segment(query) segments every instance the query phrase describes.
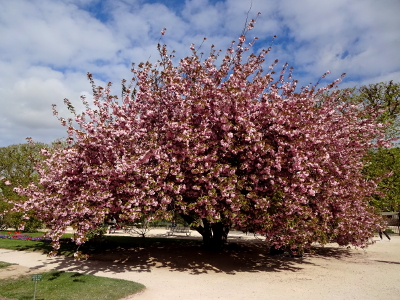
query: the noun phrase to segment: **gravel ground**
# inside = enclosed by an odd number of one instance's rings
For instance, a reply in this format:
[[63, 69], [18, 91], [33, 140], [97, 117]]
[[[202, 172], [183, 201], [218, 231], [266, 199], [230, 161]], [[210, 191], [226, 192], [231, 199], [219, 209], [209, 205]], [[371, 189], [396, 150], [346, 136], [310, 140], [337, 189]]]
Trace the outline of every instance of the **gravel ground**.
[[[314, 253], [306, 254], [303, 258], [277, 257], [270, 257], [259, 239], [239, 233], [232, 233], [231, 246], [226, 252], [220, 253], [205, 252], [197, 248], [170, 248], [135, 249], [127, 253], [118, 253], [102, 257], [93, 257], [86, 261], [77, 261], [62, 257], [49, 258], [45, 255], [35, 252], [28, 252], [0, 249], [0, 261], [19, 264], [0, 270], [0, 279], [20, 274], [37, 273], [52, 269], [81, 272], [83, 273], [135, 281], [143, 284], [147, 287], [145, 291], [127, 298], [136, 300], [161, 299], [165, 300], [180, 299], [227, 299], [231, 300], [242, 299], [305, 299], [309, 300], [352, 299], [374, 300], [378, 299], [397, 300], [400, 296], [400, 236], [392, 236], [392, 241], [375, 239], [376, 243], [365, 250], [340, 248], [333, 244], [323, 247], [316, 247]], [[157, 236], [165, 236], [165, 230], [152, 233]]]

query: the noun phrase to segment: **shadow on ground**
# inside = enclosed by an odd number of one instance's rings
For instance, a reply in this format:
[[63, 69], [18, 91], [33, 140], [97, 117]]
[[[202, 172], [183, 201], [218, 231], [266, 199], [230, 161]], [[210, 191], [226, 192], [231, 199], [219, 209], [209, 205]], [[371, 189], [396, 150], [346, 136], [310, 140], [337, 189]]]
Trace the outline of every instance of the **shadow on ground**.
[[353, 255], [348, 249], [342, 248], [318, 247], [310, 253], [306, 254], [304, 258], [292, 258], [284, 255], [278, 256], [270, 256], [267, 245], [260, 240], [231, 242], [220, 252], [213, 252], [205, 250], [201, 247], [201, 240], [164, 242], [160, 239], [152, 242], [149, 237], [146, 243], [129, 247], [121, 247], [113, 249], [94, 251], [86, 261], [75, 261], [69, 257], [57, 256], [53, 262], [46, 261], [46, 265], [37, 266], [55, 269], [64, 269], [72, 272], [77, 271], [87, 274], [93, 274], [99, 271], [118, 273], [125, 272], [150, 272], [157, 268], [164, 268], [172, 272], [187, 272], [194, 275], [208, 273], [222, 273], [234, 275], [239, 272], [295, 272], [303, 269], [304, 265], [316, 265], [307, 258], [311, 256], [326, 259], [342, 259]]

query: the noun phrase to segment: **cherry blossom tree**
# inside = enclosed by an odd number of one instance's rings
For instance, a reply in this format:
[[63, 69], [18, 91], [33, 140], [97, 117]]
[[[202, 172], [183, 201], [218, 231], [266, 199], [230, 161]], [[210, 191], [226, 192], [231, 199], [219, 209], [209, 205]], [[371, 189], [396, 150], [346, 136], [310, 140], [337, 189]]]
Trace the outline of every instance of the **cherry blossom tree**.
[[[324, 243], [335, 241], [341, 245], [366, 246], [380, 220], [367, 200], [376, 190], [376, 182], [362, 176], [363, 158], [367, 150], [375, 145], [386, 145], [383, 139], [383, 126], [376, 122], [377, 113], [366, 114], [362, 103], [355, 105], [337, 100], [339, 93], [335, 88], [340, 79], [325, 87], [309, 86], [298, 89], [286, 64], [280, 73], [273, 72], [276, 62], [265, 70], [265, 57], [269, 49], [253, 54], [250, 50], [255, 40], [247, 44], [245, 31], [224, 53], [213, 48], [207, 57], [191, 46], [192, 54], [175, 64], [173, 53], [169, 54], [165, 45], [158, 45], [161, 59], [155, 64], [147, 62], [132, 67], [133, 78], [131, 82], [123, 81], [121, 100], [110, 94], [111, 84], [104, 87], [96, 87], [89, 73], [93, 89], [93, 110], [85, 99], [87, 109], [72, 120], [59, 119], [69, 134], [69, 147], [49, 153], [46, 149], [41, 150], [48, 158], [38, 166], [39, 183], [17, 190], [29, 199], [22, 204], [16, 203], [16, 209], [24, 211], [34, 210], [49, 227], [55, 250], [59, 247], [58, 239], [69, 225], [76, 229], [75, 241], [78, 245], [86, 241], [85, 234], [111, 216], [121, 221], [133, 221], [144, 216], [160, 219], [170, 219], [176, 212], [202, 234], [205, 245], [219, 247], [226, 239], [230, 228], [262, 234], [269, 244], [277, 247], [286, 246], [300, 250], [314, 242]], [[248, 29], [253, 28], [254, 20], [250, 20]], [[66, 106], [73, 107], [67, 99]], [[326, 98], [326, 90], [332, 90]]]

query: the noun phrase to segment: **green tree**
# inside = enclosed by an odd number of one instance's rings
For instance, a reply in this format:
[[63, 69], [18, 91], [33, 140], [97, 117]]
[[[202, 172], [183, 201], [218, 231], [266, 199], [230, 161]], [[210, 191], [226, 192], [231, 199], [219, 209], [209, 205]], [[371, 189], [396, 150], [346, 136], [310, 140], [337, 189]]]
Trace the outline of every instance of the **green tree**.
[[379, 191], [382, 193], [374, 195], [371, 201], [372, 205], [382, 211], [396, 211], [400, 203], [400, 148], [396, 148], [389, 149], [381, 149], [371, 150], [367, 158], [367, 163], [365, 169], [365, 173], [368, 178], [381, 178], [379, 185]]
[[380, 114], [378, 120], [387, 126], [386, 135], [393, 138], [398, 138], [400, 131], [400, 83], [393, 83], [393, 80], [386, 83], [382, 82], [373, 84], [366, 85], [353, 89], [352, 98], [353, 101], [366, 103], [368, 106], [376, 108], [376, 112]]
[[[9, 212], [8, 211], [11, 207], [10, 200], [15, 201], [24, 201], [24, 198], [17, 194], [14, 190], [15, 187], [22, 186], [26, 186], [30, 183], [35, 181], [37, 177], [37, 174], [34, 168], [37, 161], [42, 159], [42, 155], [40, 153], [40, 149], [44, 148], [46, 145], [42, 143], [26, 143], [24, 144], [12, 145], [0, 148], [0, 214], [2, 215], [0, 222], [5, 226], [17, 227], [21, 220], [22, 214]], [[39, 220], [33, 216], [27, 223], [26, 230], [31, 230], [37, 228], [40, 224]]]
[[[384, 148], [371, 149], [366, 159], [367, 161], [365, 169], [365, 173], [368, 178], [381, 178], [379, 185], [379, 189], [382, 193], [374, 196], [371, 202], [375, 207], [382, 211], [396, 211], [400, 201], [400, 148], [394, 148], [390, 149]], [[372, 112], [379, 113], [378, 119], [386, 128], [385, 135], [395, 140], [400, 137], [400, 83], [396, 83], [389, 81], [366, 85], [357, 88], [349, 89], [345, 92], [351, 92], [350, 100], [356, 103], [363, 103], [370, 107], [377, 108]]]

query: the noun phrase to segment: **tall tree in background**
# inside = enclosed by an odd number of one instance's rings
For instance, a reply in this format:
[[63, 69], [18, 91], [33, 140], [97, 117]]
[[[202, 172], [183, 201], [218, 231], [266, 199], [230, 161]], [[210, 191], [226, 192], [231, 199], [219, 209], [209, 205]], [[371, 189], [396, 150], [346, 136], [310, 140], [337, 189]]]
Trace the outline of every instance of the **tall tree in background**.
[[[15, 187], [26, 186], [30, 183], [35, 182], [38, 174], [35, 170], [35, 163], [41, 159], [40, 149], [48, 145], [40, 143], [33, 144], [25, 143], [27, 144], [12, 145], [0, 148], [0, 188], [1, 192], [0, 197], [0, 214], [2, 214], [1, 221], [16, 228], [21, 221], [21, 214], [8, 212], [3, 213], [11, 208], [9, 201], [18, 202], [24, 201], [25, 197], [18, 195], [14, 190]], [[27, 223], [27, 229], [34, 229], [34, 227], [39, 226], [39, 222], [33, 218]]]
[[[400, 149], [396, 147], [391, 149], [377, 147], [370, 150], [366, 158], [368, 162], [364, 171], [369, 178], [375, 178], [380, 179], [379, 188], [380, 193], [374, 195], [371, 201], [373, 205], [382, 211], [397, 211], [400, 204]], [[352, 98], [357, 102], [362, 102], [374, 109], [381, 111], [378, 119], [381, 123], [387, 124], [385, 133], [388, 138], [396, 139], [400, 138], [400, 83], [395, 83], [390, 81], [385, 83], [380, 83], [365, 85], [355, 89], [352, 94]]]
[[[75, 118], [80, 127], [74, 127], [72, 120], [60, 119], [70, 136], [70, 147], [50, 153], [42, 150], [47, 157], [38, 170], [39, 182], [18, 190], [30, 200], [15, 206], [21, 211], [34, 209], [46, 224], [52, 228], [50, 235], [55, 239], [54, 248], [58, 248], [57, 240], [69, 225], [76, 229], [75, 243], [84, 243], [86, 233], [109, 217], [130, 221], [150, 214], [156, 218], [171, 218], [174, 213], [178, 213], [202, 234], [205, 245], [218, 247], [225, 241], [231, 226], [244, 231], [259, 233], [272, 245], [304, 248], [315, 242], [325, 243], [332, 240], [342, 245], [366, 246], [380, 220], [367, 200], [376, 190], [376, 181], [364, 179], [362, 159], [373, 145], [386, 145], [382, 138], [383, 126], [376, 122], [377, 115], [369, 107], [336, 101], [340, 94], [336, 89], [322, 101], [325, 90], [333, 89], [339, 80], [323, 88], [305, 87], [295, 94], [297, 81], [285, 77], [286, 65], [279, 75], [275, 73], [272, 66], [267, 70], [263, 70], [264, 58], [268, 50], [244, 56], [254, 42], [246, 43], [243, 34], [237, 43], [233, 42], [224, 55], [214, 50], [203, 61], [192, 44], [192, 55], [184, 58], [175, 67], [165, 45], [159, 47], [161, 59], [157, 64], [142, 63], [132, 69], [133, 81], [129, 86], [124, 82], [121, 103], [110, 92], [110, 84], [104, 88], [93, 85], [95, 111], [88, 106], [85, 112]], [[253, 28], [253, 19], [248, 28]]]
[[381, 148], [369, 151], [369, 152], [366, 158], [367, 162], [363, 172], [366, 174], [367, 178], [379, 178], [378, 190], [380, 193], [375, 193], [371, 199], [371, 204], [375, 207], [384, 212], [392, 212], [397, 211], [400, 204], [400, 148], [396, 147], [397, 148], [385, 149]]
[[[384, 133], [387, 139], [394, 141], [394, 148], [388, 149], [385, 147], [371, 147], [365, 157], [365, 167], [363, 172], [367, 178], [377, 180], [379, 193], [374, 194], [370, 199], [370, 203], [380, 211], [397, 211], [400, 204], [400, 200], [398, 196], [398, 191], [400, 184], [400, 161], [398, 145], [396, 141], [399, 137], [400, 123], [400, 83], [388, 82], [365, 85], [358, 87], [341, 89], [336, 98], [337, 103], [345, 103], [358, 105], [361, 104], [368, 108], [365, 112], [364, 118], [369, 118], [371, 114], [377, 115], [377, 120], [384, 125], [385, 129]], [[331, 93], [327, 91], [327, 96], [330, 97]]]
[[391, 137], [399, 137], [400, 131], [400, 83], [393, 83], [393, 81], [390, 81], [386, 83], [380, 82], [382, 83], [371, 84], [367, 86], [361, 86], [358, 90], [357, 96], [360, 100], [364, 101], [369, 105], [377, 108], [378, 109], [383, 109], [383, 113], [380, 115], [378, 120], [382, 123], [387, 123], [391, 124], [387, 128], [386, 134]]

